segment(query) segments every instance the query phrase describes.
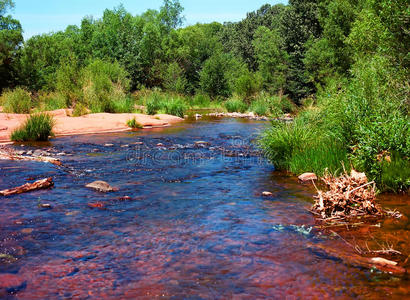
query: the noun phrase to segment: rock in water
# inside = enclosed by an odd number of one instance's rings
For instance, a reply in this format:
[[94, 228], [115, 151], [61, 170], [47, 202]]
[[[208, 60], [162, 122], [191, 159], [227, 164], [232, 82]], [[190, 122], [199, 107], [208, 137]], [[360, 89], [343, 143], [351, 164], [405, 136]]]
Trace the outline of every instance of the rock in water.
[[107, 192], [111, 192], [119, 190], [115, 188], [114, 188], [107, 183], [108, 182], [100, 181], [96, 181], [91, 183], [90, 183], [86, 185], [86, 187], [91, 188], [97, 191], [106, 193]]
[[317, 174], [311, 173], [305, 173], [301, 175], [298, 178], [301, 182], [305, 182], [313, 180], [317, 180], [318, 179], [316, 175]]
[[270, 197], [273, 196], [273, 193], [266, 191], [265, 190], [262, 194], [262, 196], [266, 197]]

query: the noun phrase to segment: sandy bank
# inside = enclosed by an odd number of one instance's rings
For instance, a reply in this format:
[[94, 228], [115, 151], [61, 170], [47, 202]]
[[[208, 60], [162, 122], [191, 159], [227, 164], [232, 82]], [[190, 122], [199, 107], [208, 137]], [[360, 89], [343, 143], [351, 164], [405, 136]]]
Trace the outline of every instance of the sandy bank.
[[[146, 128], [155, 127], [165, 127], [183, 120], [181, 118], [174, 116], [162, 114], [152, 116], [141, 114], [126, 113], [122, 114], [117, 114], [101, 113], [85, 115], [80, 117], [70, 117], [71, 110], [61, 109], [49, 112], [49, 113], [54, 116], [56, 123], [53, 131], [56, 136], [73, 135], [116, 132], [126, 131], [131, 129], [126, 125], [127, 121], [135, 117], [136, 120]], [[29, 116], [25, 114], [14, 114], [2, 113], [0, 108], [0, 142], [9, 142], [12, 131], [19, 127], [26, 119]]]

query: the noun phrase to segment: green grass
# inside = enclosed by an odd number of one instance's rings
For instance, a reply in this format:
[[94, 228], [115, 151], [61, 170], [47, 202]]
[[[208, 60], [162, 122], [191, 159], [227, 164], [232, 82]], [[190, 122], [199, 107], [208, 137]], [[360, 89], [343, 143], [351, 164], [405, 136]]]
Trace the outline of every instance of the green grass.
[[246, 103], [245, 103], [240, 99], [236, 97], [235, 97], [228, 99], [224, 104], [228, 112], [237, 112], [244, 113], [247, 109], [248, 107]]
[[386, 160], [381, 163], [381, 178], [380, 180], [382, 189], [387, 191], [398, 192], [402, 191], [404, 192], [410, 190], [410, 160], [401, 158], [397, 153], [393, 153], [391, 158], [391, 162], [386, 161]]
[[56, 92], [48, 93], [44, 92], [40, 92], [38, 98], [38, 107], [39, 107], [41, 111], [49, 111], [66, 108], [67, 107], [66, 103], [66, 99], [64, 95], [60, 93]]
[[127, 121], [127, 125], [131, 128], [136, 129], [142, 129], [143, 127], [144, 126], [140, 123], [134, 118], [132, 119]]
[[267, 102], [262, 99], [259, 99], [251, 103], [250, 110], [259, 116], [268, 116], [266, 115], [270, 114], [269, 107], [269, 103]]
[[323, 141], [306, 147], [305, 149], [296, 151], [289, 160], [289, 170], [293, 173], [298, 175], [307, 172], [312, 172], [320, 176], [324, 175], [326, 170], [335, 175], [339, 175], [344, 171], [343, 166], [349, 171], [350, 166], [348, 158], [348, 154], [345, 148], [333, 142]]
[[161, 107], [164, 111], [167, 115], [168, 114], [180, 117], [180, 118], [184, 118], [185, 113], [186, 109], [187, 109], [185, 104], [182, 99], [176, 98], [167, 100], [161, 102]]
[[30, 109], [31, 109], [33, 105], [30, 93], [22, 88], [19, 87], [13, 90], [5, 91], [2, 95], [0, 99], [0, 104], [3, 105], [4, 112], [11, 113], [15, 113], [19, 114], [30, 113]]
[[12, 132], [11, 139], [14, 141], [20, 142], [31, 141], [46, 141], [50, 138], [48, 137], [53, 135], [52, 131], [54, 124], [54, 120], [52, 116], [48, 114], [44, 113], [36, 114], [30, 116], [21, 127]]

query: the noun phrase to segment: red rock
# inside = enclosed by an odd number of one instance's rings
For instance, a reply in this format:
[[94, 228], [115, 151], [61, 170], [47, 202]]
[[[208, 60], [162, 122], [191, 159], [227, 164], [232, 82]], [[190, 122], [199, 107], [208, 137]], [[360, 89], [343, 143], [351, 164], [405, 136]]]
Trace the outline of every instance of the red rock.
[[100, 202], [95, 202], [97, 203], [88, 203], [88, 206], [91, 208], [104, 208], [105, 206], [104, 204]]
[[318, 179], [316, 175], [317, 174], [311, 173], [305, 173], [301, 175], [298, 178], [301, 182], [305, 182], [313, 180], [317, 180]]
[[25, 281], [21, 276], [15, 274], [3, 273], [5, 274], [0, 274], [0, 289], [4, 288], [6, 289], [15, 288], [19, 287], [23, 285]]

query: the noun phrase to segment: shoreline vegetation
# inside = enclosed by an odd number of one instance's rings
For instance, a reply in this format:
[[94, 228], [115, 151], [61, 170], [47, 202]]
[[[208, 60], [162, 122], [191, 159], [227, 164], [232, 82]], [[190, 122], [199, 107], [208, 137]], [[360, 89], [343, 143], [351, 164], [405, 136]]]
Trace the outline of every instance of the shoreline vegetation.
[[[0, 103], [5, 113], [30, 114], [38, 116], [40, 112], [69, 109], [74, 117], [88, 118], [89, 114], [128, 114], [121, 124], [122, 130], [144, 126], [144, 122], [132, 115], [138, 113], [151, 114], [150, 123], [162, 114], [172, 115], [182, 118], [190, 111], [197, 109], [208, 109], [216, 113], [238, 113], [253, 112], [255, 116], [267, 116], [272, 119], [272, 124], [260, 137], [259, 144], [276, 169], [298, 174], [312, 171], [319, 176], [329, 173], [336, 176], [353, 169], [366, 173], [370, 181], [375, 181], [378, 191], [408, 192], [410, 187], [409, 56], [408, 7], [399, 0], [364, 1], [338, 0], [291, 0], [288, 5], [265, 5], [238, 22], [198, 24], [183, 27], [183, 8], [178, 0], [164, 0], [159, 10], [148, 10], [140, 15], [133, 15], [122, 6], [105, 10], [101, 18], [84, 17], [80, 26], [68, 26], [66, 30], [33, 36], [24, 42], [20, 22], [9, 15], [14, 6], [14, 1], [0, 1], [1, 34], [0, 63]], [[274, 120], [285, 114], [296, 115], [294, 122], [282, 122]], [[29, 134], [27, 130], [15, 134], [15, 140], [25, 140]], [[28, 126], [39, 130], [44, 126]]]

